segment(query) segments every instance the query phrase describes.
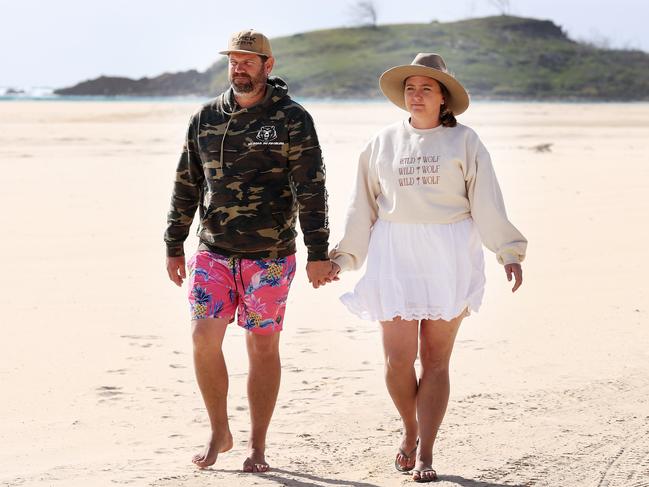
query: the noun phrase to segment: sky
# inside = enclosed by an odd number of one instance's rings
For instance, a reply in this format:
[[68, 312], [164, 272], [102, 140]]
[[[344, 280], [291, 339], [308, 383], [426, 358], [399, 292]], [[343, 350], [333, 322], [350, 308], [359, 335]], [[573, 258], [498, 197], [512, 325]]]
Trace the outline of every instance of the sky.
[[[103, 75], [137, 78], [190, 69], [204, 70], [221, 56], [217, 52], [225, 47], [230, 33], [247, 28], [255, 28], [272, 38], [306, 31], [354, 25], [353, 6], [358, 2], [351, 0], [310, 1], [306, 0], [269, 1], [251, 0], [228, 2], [212, 0], [115, 0], [99, 2], [92, 0], [0, 0], [0, 87], [63, 87]], [[509, 0], [509, 14], [551, 20], [563, 27], [571, 38], [613, 47], [636, 48], [649, 52], [649, 30], [646, 25], [649, 14], [649, 0]], [[374, 0], [379, 24], [429, 22], [434, 19], [442, 22], [500, 14], [494, 0]]]

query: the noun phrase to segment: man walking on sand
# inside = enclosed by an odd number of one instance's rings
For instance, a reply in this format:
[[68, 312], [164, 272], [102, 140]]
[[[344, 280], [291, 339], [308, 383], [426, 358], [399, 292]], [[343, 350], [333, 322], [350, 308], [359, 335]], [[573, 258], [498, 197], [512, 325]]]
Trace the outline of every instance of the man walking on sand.
[[200, 218], [198, 252], [187, 262], [189, 299], [191, 310], [195, 373], [211, 424], [211, 435], [203, 452], [194, 456], [193, 461], [200, 469], [214, 464], [218, 455], [232, 448], [233, 442], [227, 415], [228, 374], [222, 351], [222, 343], [227, 325], [237, 318], [237, 324], [245, 329], [249, 364], [247, 388], [251, 425], [247, 456], [242, 467], [245, 472], [265, 472], [270, 468], [265, 459], [266, 435], [278, 394], [281, 373], [279, 342], [288, 292], [295, 270], [295, 222], [298, 214], [308, 253], [306, 273], [315, 288], [329, 281], [332, 267], [328, 257], [328, 226], [324, 168], [317, 136], [310, 115], [289, 97], [286, 84], [278, 77], [269, 77], [274, 64], [269, 39], [258, 31], [246, 30], [232, 35], [227, 50], [220, 52], [228, 56], [230, 88], [196, 112], [190, 120], [186, 140], [177, 170], [165, 238], [167, 249], [167, 269], [170, 279], [180, 287], [186, 275], [183, 243], [198, 207]]

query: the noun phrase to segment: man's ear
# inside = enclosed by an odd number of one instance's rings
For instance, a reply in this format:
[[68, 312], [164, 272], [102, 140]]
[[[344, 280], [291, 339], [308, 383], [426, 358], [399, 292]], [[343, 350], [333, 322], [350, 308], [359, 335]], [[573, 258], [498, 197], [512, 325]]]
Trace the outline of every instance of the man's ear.
[[275, 58], [271, 56], [266, 60], [265, 65], [266, 75], [270, 74], [274, 66]]

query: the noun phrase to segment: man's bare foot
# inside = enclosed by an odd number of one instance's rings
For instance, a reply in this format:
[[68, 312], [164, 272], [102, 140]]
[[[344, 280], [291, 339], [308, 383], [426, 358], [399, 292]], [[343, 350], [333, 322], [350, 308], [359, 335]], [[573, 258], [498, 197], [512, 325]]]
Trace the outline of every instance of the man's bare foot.
[[249, 448], [248, 455], [246, 459], [243, 464], [243, 471], [249, 473], [261, 473], [269, 471], [270, 467], [268, 463], [265, 460], [264, 451], [259, 449]]
[[206, 445], [203, 452], [195, 455], [192, 459], [192, 462], [198, 467], [202, 469], [206, 468], [214, 464], [219, 454], [230, 450], [233, 446], [233, 439], [229, 430], [223, 435], [216, 436], [216, 433], [212, 433], [210, 440]]

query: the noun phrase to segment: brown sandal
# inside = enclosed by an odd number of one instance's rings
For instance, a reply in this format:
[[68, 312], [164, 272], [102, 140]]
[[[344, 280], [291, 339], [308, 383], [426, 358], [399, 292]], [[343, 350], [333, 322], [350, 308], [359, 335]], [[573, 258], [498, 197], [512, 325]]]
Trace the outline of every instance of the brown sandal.
[[400, 447], [394, 463], [395, 469], [400, 472], [409, 472], [414, 469], [415, 464], [411, 467], [404, 467], [399, 463], [398, 458], [399, 454], [407, 460], [411, 460], [411, 457], [416, 454], [418, 446], [419, 440], [417, 439], [415, 448], [409, 453], [407, 453]]
[[[413, 481], [419, 483], [426, 483], [435, 481], [439, 480], [436, 471], [432, 468], [425, 468], [421, 470], [414, 469], [412, 470], [413, 474]], [[434, 474], [431, 476], [424, 479], [423, 474], [431, 472]], [[415, 478], [415, 475], [418, 475], [418, 478]]]

